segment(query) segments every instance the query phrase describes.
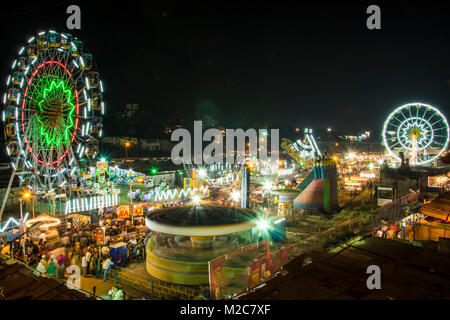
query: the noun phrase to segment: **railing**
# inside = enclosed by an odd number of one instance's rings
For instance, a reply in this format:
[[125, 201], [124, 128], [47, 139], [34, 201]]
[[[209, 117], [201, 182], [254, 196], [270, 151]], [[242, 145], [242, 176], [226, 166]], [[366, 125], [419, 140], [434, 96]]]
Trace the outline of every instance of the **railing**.
[[314, 178], [314, 171], [311, 171], [310, 174], [307, 175], [296, 188], [298, 190], [301, 192], [303, 192], [309, 185], [313, 180]]
[[114, 281], [123, 285], [127, 285], [142, 291], [150, 293], [153, 297], [161, 299], [174, 299], [172, 298], [187, 300], [194, 300], [205, 299], [201, 293], [194, 289], [171, 283], [156, 279], [151, 279], [145, 278], [136, 273], [117, 266], [113, 266], [111, 276]]

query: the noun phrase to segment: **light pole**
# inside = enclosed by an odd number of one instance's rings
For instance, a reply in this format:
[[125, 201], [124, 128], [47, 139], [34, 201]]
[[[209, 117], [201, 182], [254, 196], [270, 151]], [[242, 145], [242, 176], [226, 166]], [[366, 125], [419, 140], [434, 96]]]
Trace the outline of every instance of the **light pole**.
[[270, 205], [270, 195], [272, 187], [273, 187], [271, 182], [270, 181], [266, 181], [264, 184], [263, 188], [264, 188], [266, 192], [268, 192], [267, 208], [269, 209]]
[[130, 143], [128, 140], [126, 143], [125, 141], [126, 154], [125, 161], [126, 161], [128, 156], [127, 155], [128, 148], [129, 148], [131, 144]]
[[[20, 215], [24, 230], [23, 231], [25, 234], [26, 230], [26, 226], [24, 222], [23, 213], [23, 201], [31, 197], [31, 195], [29, 192], [25, 192], [19, 199], [20, 209]], [[25, 260], [25, 258], [26, 253], [25, 248], [26, 235], [23, 240], [23, 257]], [[33, 214], [34, 212], [34, 206], [33, 208]]]

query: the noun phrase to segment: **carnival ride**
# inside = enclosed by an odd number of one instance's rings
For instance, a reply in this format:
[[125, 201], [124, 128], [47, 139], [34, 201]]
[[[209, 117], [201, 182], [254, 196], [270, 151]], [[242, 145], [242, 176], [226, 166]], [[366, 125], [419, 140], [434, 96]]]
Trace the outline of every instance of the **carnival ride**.
[[401, 161], [402, 153], [404, 157], [409, 156], [409, 162], [411, 166], [429, 164], [438, 159], [441, 154], [447, 149], [449, 141], [449, 126], [447, 120], [441, 112], [436, 108], [430, 105], [418, 102], [406, 104], [395, 109], [387, 118], [382, 131], [383, 143], [390, 155], [396, 160]]
[[[234, 248], [238, 249], [242, 244], [251, 242], [251, 230], [255, 225], [257, 216], [254, 210], [221, 206], [212, 206], [200, 204], [157, 210], [151, 216], [146, 218], [146, 226], [155, 233], [147, 243], [147, 252], [146, 269], [149, 274], [161, 280], [182, 284], [193, 285], [207, 284], [209, 280], [208, 262], [220, 255], [230, 251]], [[242, 269], [236, 269], [239, 273]]]
[[322, 155], [319, 149], [312, 133], [312, 129], [305, 128], [304, 133], [304, 140], [299, 139], [293, 143], [290, 139], [284, 138], [283, 137], [281, 145], [284, 150], [302, 167], [311, 168], [314, 164], [314, 159]]
[[67, 33], [51, 31], [41, 32], [31, 37], [26, 45], [19, 50], [17, 58], [13, 62], [11, 72], [6, 82], [7, 90], [3, 97], [3, 120], [5, 124], [6, 150], [10, 158], [13, 171], [6, 193], [5, 200], [8, 195], [14, 176], [18, 176], [21, 183], [25, 184], [35, 192], [49, 192], [70, 182], [80, 174], [80, 161], [92, 161], [98, 153], [98, 139], [102, 134], [102, 117], [104, 113], [103, 86], [95, 67], [93, 56], [87, 52], [82, 41]]

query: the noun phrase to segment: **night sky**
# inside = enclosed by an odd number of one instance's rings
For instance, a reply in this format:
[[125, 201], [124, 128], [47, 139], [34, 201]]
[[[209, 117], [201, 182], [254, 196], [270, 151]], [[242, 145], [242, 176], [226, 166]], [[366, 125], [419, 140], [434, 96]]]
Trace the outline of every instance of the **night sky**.
[[[330, 127], [347, 131], [370, 129], [380, 131], [384, 119], [393, 108], [407, 102], [418, 101], [434, 105], [449, 117], [450, 44], [450, 6], [444, 1], [394, 1], [386, 2], [327, 1], [265, 2], [207, 2], [131, 1], [99, 1], [79, 2], [74, 1], [38, 2], [18, 2], [0, 13], [1, 34], [0, 51], [0, 74], [2, 92], [12, 63], [18, 51], [34, 33], [50, 29], [61, 32], [70, 32], [85, 42], [88, 50], [93, 54], [105, 87], [105, 100], [109, 117], [126, 103], [136, 103], [159, 119], [172, 118], [198, 119], [205, 113], [211, 114], [220, 124], [230, 127], [261, 127], [263, 122], [276, 127]], [[82, 30], [67, 30], [66, 25], [66, 7], [71, 4], [79, 4], [82, 11]], [[366, 7], [372, 3], [381, 6], [382, 30], [366, 29]], [[114, 130], [105, 118], [105, 135], [114, 135]]]

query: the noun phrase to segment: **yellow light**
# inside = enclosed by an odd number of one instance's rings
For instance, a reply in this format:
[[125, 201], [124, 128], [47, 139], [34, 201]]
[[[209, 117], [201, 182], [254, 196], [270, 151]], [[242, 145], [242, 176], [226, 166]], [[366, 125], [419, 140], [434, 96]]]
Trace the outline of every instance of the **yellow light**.
[[47, 228], [54, 227], [58, 226], [61, 222], [60, 219], [48, 216], [39, 216], [41, 217], [34, 218], [26, 221], [25, 223], [27, 227], [28, 228], [29, 228], [34, 224], [38, 222], [45, 222], [44, 224], [39, 227], [43, 228]]
[[23, 195], [23, 199], [27, 199], [31, 197], [31, 194], [29, 192], [25, 192]]

